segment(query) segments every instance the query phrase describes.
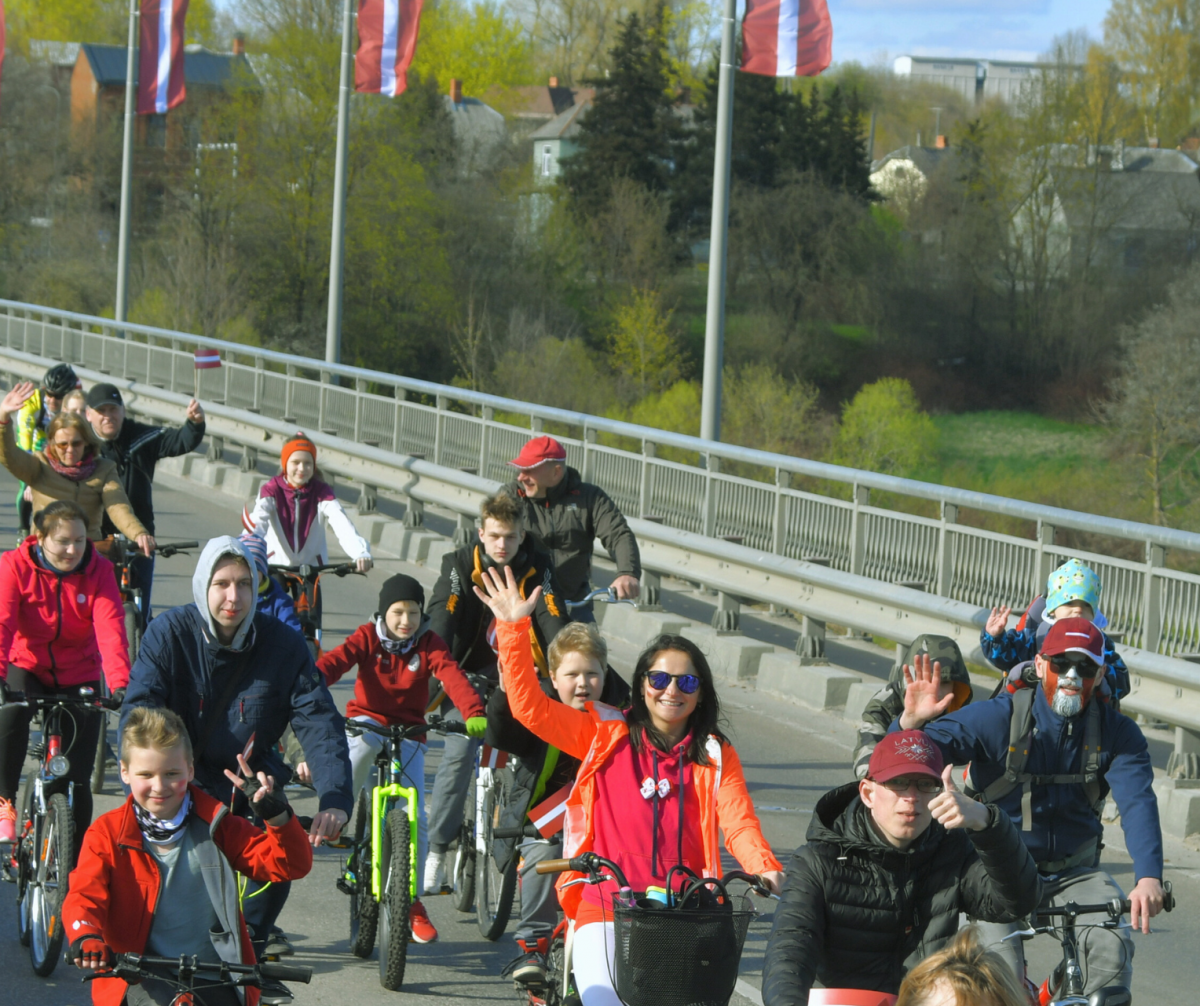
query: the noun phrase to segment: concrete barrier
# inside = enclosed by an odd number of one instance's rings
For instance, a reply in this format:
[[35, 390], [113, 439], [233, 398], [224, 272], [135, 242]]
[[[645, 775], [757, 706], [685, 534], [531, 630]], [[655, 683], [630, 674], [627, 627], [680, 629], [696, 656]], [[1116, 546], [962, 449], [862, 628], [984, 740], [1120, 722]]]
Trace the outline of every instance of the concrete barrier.
[[695, 643], [708, 657], [715, 679], [753, 686], [754, 679], [758, 676], [761, 659], [774, 652], [774, 646], [740, 635], [720, 635], [711, 627], [690, 621], [683, 628], [681, 634]]
[[763, 656], [760, 661], [756, 689], [824, 711], [833, 711], [845, 707], [851, 687], [862, 682], [862, 676], [834, 665], [802, 665], [795, 654], [779, 651]]

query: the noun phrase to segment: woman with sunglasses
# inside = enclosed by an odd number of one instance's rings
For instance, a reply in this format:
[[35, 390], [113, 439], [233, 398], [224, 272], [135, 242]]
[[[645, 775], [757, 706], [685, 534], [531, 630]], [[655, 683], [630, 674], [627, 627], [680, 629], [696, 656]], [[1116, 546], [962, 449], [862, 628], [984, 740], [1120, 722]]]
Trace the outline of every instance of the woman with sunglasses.
[[[759, 874], [772, 893], [780, 892], [783, 870], [762, 834], [735, 750], [719, 728], [720, 706], [709, 665], [694, 643], [680, 636], [662, 635], [640, 656], [633, 675], [631, 708], [625, 712], [594, 702], [581, 711], [551, 700], [540, 687], [529, 642], [529, 620], [540, 591], [522, 599], [510, 569], [484, 571], [484, 589], [474, 589], [496, 616], [500, 663], [512, 714], [528, 729], [561, 751], [583, 762], [566, 805], [563, 855], [569, 858], [591, 850], [618, 863], [635, 891], [664, 886], [671, 867], [679, 863], [702, 875], [721, 876], [719, 832], [724, 832], [726, 846], [746, 872]], [[574, 925], [574, 974], [583, 1006], [620, 1006], [611, 978], [615, 948], [611, 904], [616, 885], [569, 885], [579, 874], [564, 873], [558, 882], [560, 904]]]

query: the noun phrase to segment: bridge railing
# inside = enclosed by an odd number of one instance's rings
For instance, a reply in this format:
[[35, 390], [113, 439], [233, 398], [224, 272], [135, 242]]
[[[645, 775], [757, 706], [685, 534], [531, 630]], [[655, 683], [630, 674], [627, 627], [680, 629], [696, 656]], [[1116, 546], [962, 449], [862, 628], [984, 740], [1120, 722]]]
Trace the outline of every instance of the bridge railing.
[[[921, 589], [975, 606], [1023, 605], [1043, 590], [1048, 572], [1073, 555], [1097, 569], [1104, 586], [1102, 606], [1111, 630], [1128, 645], [1164, 655], [1200, 651], [1200, 576], [1165, 567], [1167, 548], [1200, 552], [1198, 534], [727, 445], [604, 418], [167, 330], [0, 300], [0, 348], [76, 363], [100, 373], [181, 394], [191, 394], [197, 385], [204, 399], [361, 444], [504, 482], [513, 474], [507, 464], [528, 437], [550, 428], [566, 447], [570, 463], [608, 492], [627, 514], [652, 518], [667, 526], [793, 559], [816, 560], [836, 570]], [[1064, 528], [1136, 546], [1120, 555], [1082, 551], [1056, 543], [1056, 532]], [[964, 509], [1028, 521], [1035, 532], [1030, 538], [960, 524]], [[872, 504], [871, 492], [932, 503], [936, 518]], [[223, 367], [196, 372], [192, 353], [201, 346], [220, 349]], [[828, 495], [793, 486], [796, 477], [841, 488]], [[748, 470], [767, 474], [769, 482], [736, 474]]]

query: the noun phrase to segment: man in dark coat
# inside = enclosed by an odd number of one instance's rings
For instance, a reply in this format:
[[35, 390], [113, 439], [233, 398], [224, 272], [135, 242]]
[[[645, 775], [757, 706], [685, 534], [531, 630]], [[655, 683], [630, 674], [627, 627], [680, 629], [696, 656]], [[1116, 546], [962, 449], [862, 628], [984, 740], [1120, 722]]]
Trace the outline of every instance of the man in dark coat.
[[808, 832], [808, 843], [797, 851], [790, 864], [767, 950], [763, 975], [763, 999], [766, 1006], [804, 1006], [815, 979], [827, 987], [870, 990], [896, 994], [907, 969], [948, 942], [957, 930], [960, 912], [988, 921], [1010, 921], [1030, 913], [1042, 893], [1036, 868], [1008, 815], [957, 792], [936, 746], [919, 730], [889, 733], [874, 749], [866, 778], [831, 791], [819, 801]]

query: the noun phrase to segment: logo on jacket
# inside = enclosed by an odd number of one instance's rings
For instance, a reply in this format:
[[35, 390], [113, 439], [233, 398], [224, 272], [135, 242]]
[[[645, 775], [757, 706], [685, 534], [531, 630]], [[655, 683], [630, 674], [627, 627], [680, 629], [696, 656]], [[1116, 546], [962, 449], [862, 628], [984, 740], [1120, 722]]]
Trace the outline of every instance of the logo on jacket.
[[420, 656], [415, 654], [410, 660], [408, 664], [408, 669], [415, 674], [420, 669]]
[[87, 601], [87, 596], [83, 593], [79, 593], [77, 596], [77, 603], [81, 604], [85, 604]]

